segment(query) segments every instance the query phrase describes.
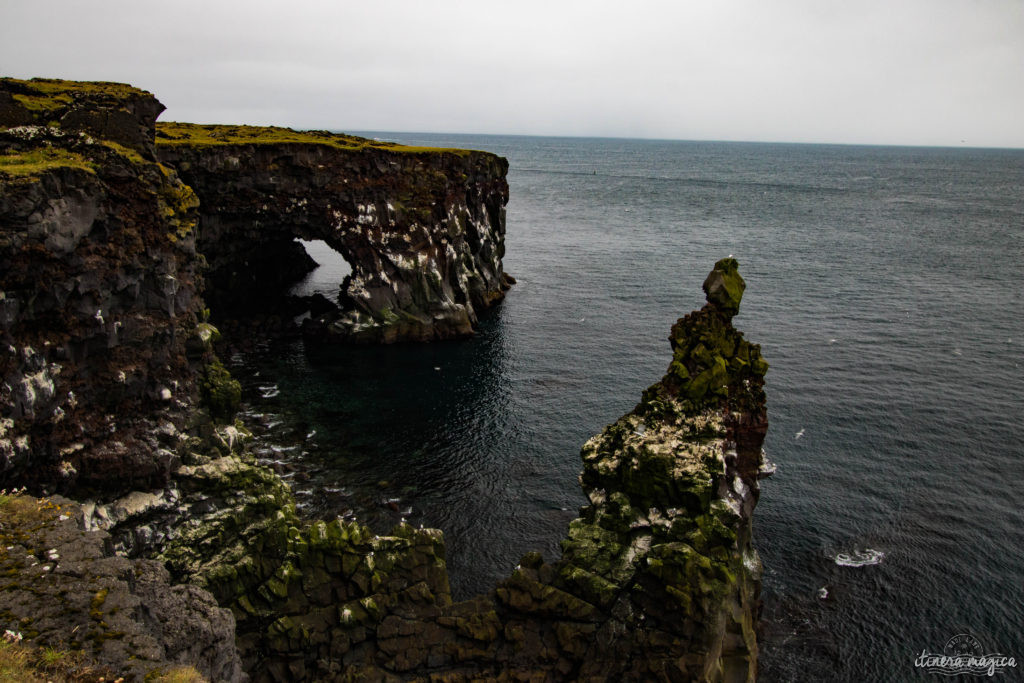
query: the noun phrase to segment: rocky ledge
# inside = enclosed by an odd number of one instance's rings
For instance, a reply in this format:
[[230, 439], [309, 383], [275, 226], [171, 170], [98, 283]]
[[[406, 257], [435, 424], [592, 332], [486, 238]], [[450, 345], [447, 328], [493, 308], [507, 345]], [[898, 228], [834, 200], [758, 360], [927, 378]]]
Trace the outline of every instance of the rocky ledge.
[[350, 264], [352, 271], [341, 285], [339, 301], [306, 325], [308, 330], [339, 340], [362, 342], [424, 341], [472, 335], [480, 314], [502, 299], [512, 280], [503, 270], [507, 161], [488, 152], [410, 147], [324, 132], [300, 132], [279, 128], [159, 123], [155, 131], [159, 160], [175, 169], [200, 198], [201, 226], [199, 249], [210, 263], [211, 304], [227, 315], [240, 294], [249, 299], [271, 295], [305, 273], [312, 265], [296, 238], [325, 241]]
[[119, 557], [111, 551], [108, 535], [102, 531], [82, 532], [83, 514], [80, 505], [59, 497], [40, 499], [24, 494], [0, 494], [0, 617], [7, 631], [31, 642], [47, 642], [51, 652], [66, 653], [81, 652], [106, 669], [109, 681], [121, 676], [137, 680], [152, 680], [183, 666], [214, 681], [238, 680], [241, 676], [241, 663], [233, 643], [234, 619], [229, 611], [219, 607], [208, 593], [192, 585], [171, 585], [169, 573], [159, 561]]

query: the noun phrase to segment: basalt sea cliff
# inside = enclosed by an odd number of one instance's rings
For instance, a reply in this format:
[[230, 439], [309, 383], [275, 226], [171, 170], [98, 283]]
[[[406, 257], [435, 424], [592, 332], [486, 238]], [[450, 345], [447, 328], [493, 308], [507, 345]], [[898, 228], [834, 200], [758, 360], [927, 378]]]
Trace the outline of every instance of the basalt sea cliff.
[[215, 358], [218, 332], [207, 320], [206, 302], [234, 307], [238, 288], [272, 295], [305, 268], [295, 237], [322, 239], [344, 255], [354, 268], [337, 303], [311, 302], [305, 331], [318, 339], [369, 342], [440, 339], [471, 334], [480, 314], [500, 299], [512, 281], [502, 270], [507, 163], [489, 153], [407, 148], [346, 136], [271, 128], [154, 124], [162, 106], [149, 94], [124, 85], [2, 79], [0, 83], [0, 330], [5, 351], [0, 366], [0, 488], [27, 485], [28, 493], [0, 496], [0, 627], [22, 633], [33, 646], [65, 648], [127, 677], [152, 678], [174, 666], [189, 665], [211, 680], [678, 680], [749, 681], [756, 678], [760, 564], [751, 539], [766, 422], [761, 351], [732, 326], [745, 286], [733, 259], [719, 261], [703, 284], [709, 303], [673, 325], [667, 374], [644, 392], [638, 406], [583, 445], [581, 485], [590, 502], [571, 523], [559, 559], [530, 553], [487, 595], [452, 601], [441, 532], [402, 524], [379, 536], [357, 522], [305, 520], [297, 513], [290, 489], [251, 455], [252, 438], [234, 418], [239, 388]]
[[232, 307], [239, 291], [247, 297], [271, 296], [315, 266], [295, 239], [321, 239], [346, 258], [353, 270], [342, 285], [341, 307], [326, 303], [306, 328], [349, 341], [385, 342], [440, 339], [471, 335], [482, 312], [501, 299], [513, 280], [503, 270], [507, 161], [483, 152], [406, 147], [322, 132], [297, 133], [286, 129], [174, 124], [156, 125], [157, 154], [161, 162], [172, 167], [199, 196], [201, 220], [198, 249], [209, 260], [210, 305]]

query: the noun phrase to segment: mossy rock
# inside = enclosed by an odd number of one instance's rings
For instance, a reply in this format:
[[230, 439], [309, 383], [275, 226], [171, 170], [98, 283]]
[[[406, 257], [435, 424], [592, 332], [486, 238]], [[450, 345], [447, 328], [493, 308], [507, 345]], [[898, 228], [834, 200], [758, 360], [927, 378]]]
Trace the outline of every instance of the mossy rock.
[[733, 258], [726, 258], [718, 261], [703, 284], [703, 288], [708, 297], [708, 301], [714, 304], [722, 311], [735, 315], [739, 310], [740, 304], [745, 287], [745, 282], [738, 272], [738, 261]]
[[241, 384], [232, 378], [229, 371], [224, 367], [218, 359], [214, 358], [206, 367], [200, 385], [201, 396], [213, 419], [225, 423], [232, 421], [240, 406], [241, 400]]

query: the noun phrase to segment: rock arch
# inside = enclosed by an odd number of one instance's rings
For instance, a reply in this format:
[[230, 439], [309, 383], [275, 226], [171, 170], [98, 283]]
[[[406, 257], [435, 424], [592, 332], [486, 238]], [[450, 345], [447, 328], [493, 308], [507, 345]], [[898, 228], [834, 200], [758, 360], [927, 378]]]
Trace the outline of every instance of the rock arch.
[[294, 239], [323, 240], [347, 260], [353, 271], [343, 284], [339, 311], [320, 316], [318, 328], [331, 337], [348, 341], [384, 342], [443, 339], [473, 334], [480, 314], [503, 297], [512, 280], [503, 270], [507, 161], [492, 154], [472, 151], [410, 148], [328, 133], [296, 133], [287, 129], [171, 124], [157, 125], [157, 148], [160, 161], [174, 167], [200, 197], [200, 251], [209, 260], [211, 285], [207, 290], [245, 288], [259, 283], [276, 287], [307, 272], [311, 263]]

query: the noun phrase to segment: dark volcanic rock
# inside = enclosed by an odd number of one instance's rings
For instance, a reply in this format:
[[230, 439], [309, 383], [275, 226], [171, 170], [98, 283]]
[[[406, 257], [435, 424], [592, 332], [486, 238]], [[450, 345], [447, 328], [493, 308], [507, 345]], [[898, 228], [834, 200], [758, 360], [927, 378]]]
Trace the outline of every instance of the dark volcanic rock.
[[53, 79], [35, 79], [24, 81], [4, 78], [0, 80], [0, 127], [34, 126], [55, 127], [69, 133], [83, 132], [91, 136], [118, 143], [137, 152], [149, 160], [154, 160], [153, 127], [157, 117], [165, 108], [152, 94], [124, 84], [103, 82], [78, 82]]
[[740, 303], [745, 287], [744, 279], [738, 274], [738, 262], [732, 258], [727, 258], [719, 261], [705, 280], [703, 287], [709, 302], [725, 313], [734, 314], [738, 312]]
[[[164, 484], [174, 461], [153, 436], [154, 426], [189, 404], [193, 375], [184, 349], [197, 324], [199, 268], [195, 244], [198, 199], [173, 171], [146, 158], [152, 156], [152, 119], [162, 107], [148, 93], [110, 84], [80, 84], [82, 89], [53, 92], [54, 82], [1, 80], [0, 120], [18, 119], [26, 108], [72, 122], [70, 130], [54, 126], [24, 125], [0, 131], [0, 346], [0, 484], [16, 481], [51, 490], [78, 487], [120, 490]], [[136, 133], [145, 127], [151, 132], [147, 142]], [[108, 123], [91, 127], [83, 122], [101, 119]], [[136, 117], [131, 125], [122, 120], [127, 111]], [[100, 132], [114, 139], [93, 137]]]
[[25, 495], [0, 495], [0, 627], [21, 633], [32, 645], [81, 652], [92, 661], [139, 682], [150, 672], [190, 664], [212, 681], [237, 681], [242, 679], [240, 660], [233, 643], [234, 619], [229, 611], [219, 607], [209, 593], [193, 585], [170, 586], [169, 574], [158, 561], [130, 560], [115, 556], [107, 549], [107, 533], [81, 530], [82, 512], [77, 504], [62, 498], [38, 499]]
[[[761, 351], [732, 326], [745, 286], [733, 259], [722, 259], [704, 284], [709, 303], [672, 326], [669, 370], [633, 410], [583, 445], [581, 484], [590, 502], [570, 525], [561, 558], [549, 564], [533, 552], [488, 595], [452, 603], [441, 532], [402, 525], [379, 537], [356, 522], [302, 520], [286, 484], [247, 452], [245, 430], [209, 419], [229, 420], [237, 405], [237, 385], [209, 353], [216, 329], [197, 321], [200, 257], [196, 252], [197, 198], [169, 167], [151, 160], [152, 119], [161, 108], [148, 94], [123, 86], [1, 80], [0, 85], [0, 355], [0, 488], [22, 480], [38, 488], [94, 488], [100, 502], [78, 505], [0, 494], [0, 618], [35, 642], [81, 649], [103, 664], [139, 677], [168, 663], [192, 663], [216, 681], [239, 678], [232, 628], [246, 669], [258, 680], [661, 680], [754, 681], [761, 564], [750, 540], [767, 424]], [[324, 238], [354, 266], [339, 311], [318, 316], [320, 332], [351, 340], [435, 339], [470, 334], [480, 312], [500, 298], [511, 280], [502, 271], [506, 163], [487, 153], [411, 149], [326, 133], [174, 124], [163, 129], [159, 155], [196, 184], [203, 199], [203, 240], [216, 282], [250, 292], [261, 281], [274, 291], [306, 267], [294, 238]], [[112, 555], [114, 545], [122, 552], [155, 554], [162, 564]], [[208, 411], [194, 406], [198, 375]], [[164, 566], [176, 580], [194, 585], [169, 587]], [[309, 300], [300, 304], [323, 309], [331, 302]], [[80, 529], [108, 529], [110, 538]]]
[[386, 342], [441, 339], [472, 334], [480, 314], [502, 298], [511, 281], [503, 272], [507, 161], [485, 152], [413, 148], [327, 133], [299, 133], [285, 129], [170, 124], [158, 124], [157, 137], [159, 159], [175, 167], [201, 199], [201, 235], [199, 248], [209, 262], [211, 287], [222, 292], [247, 292], [280, 289], [282, 280], [302, 274], [308, 267], [294, 248], [295, 238], [324, 240], [350, 263], [353, 273], [342, 284], [340, 313], [320, 317], [312, 329], [341, 340]]

